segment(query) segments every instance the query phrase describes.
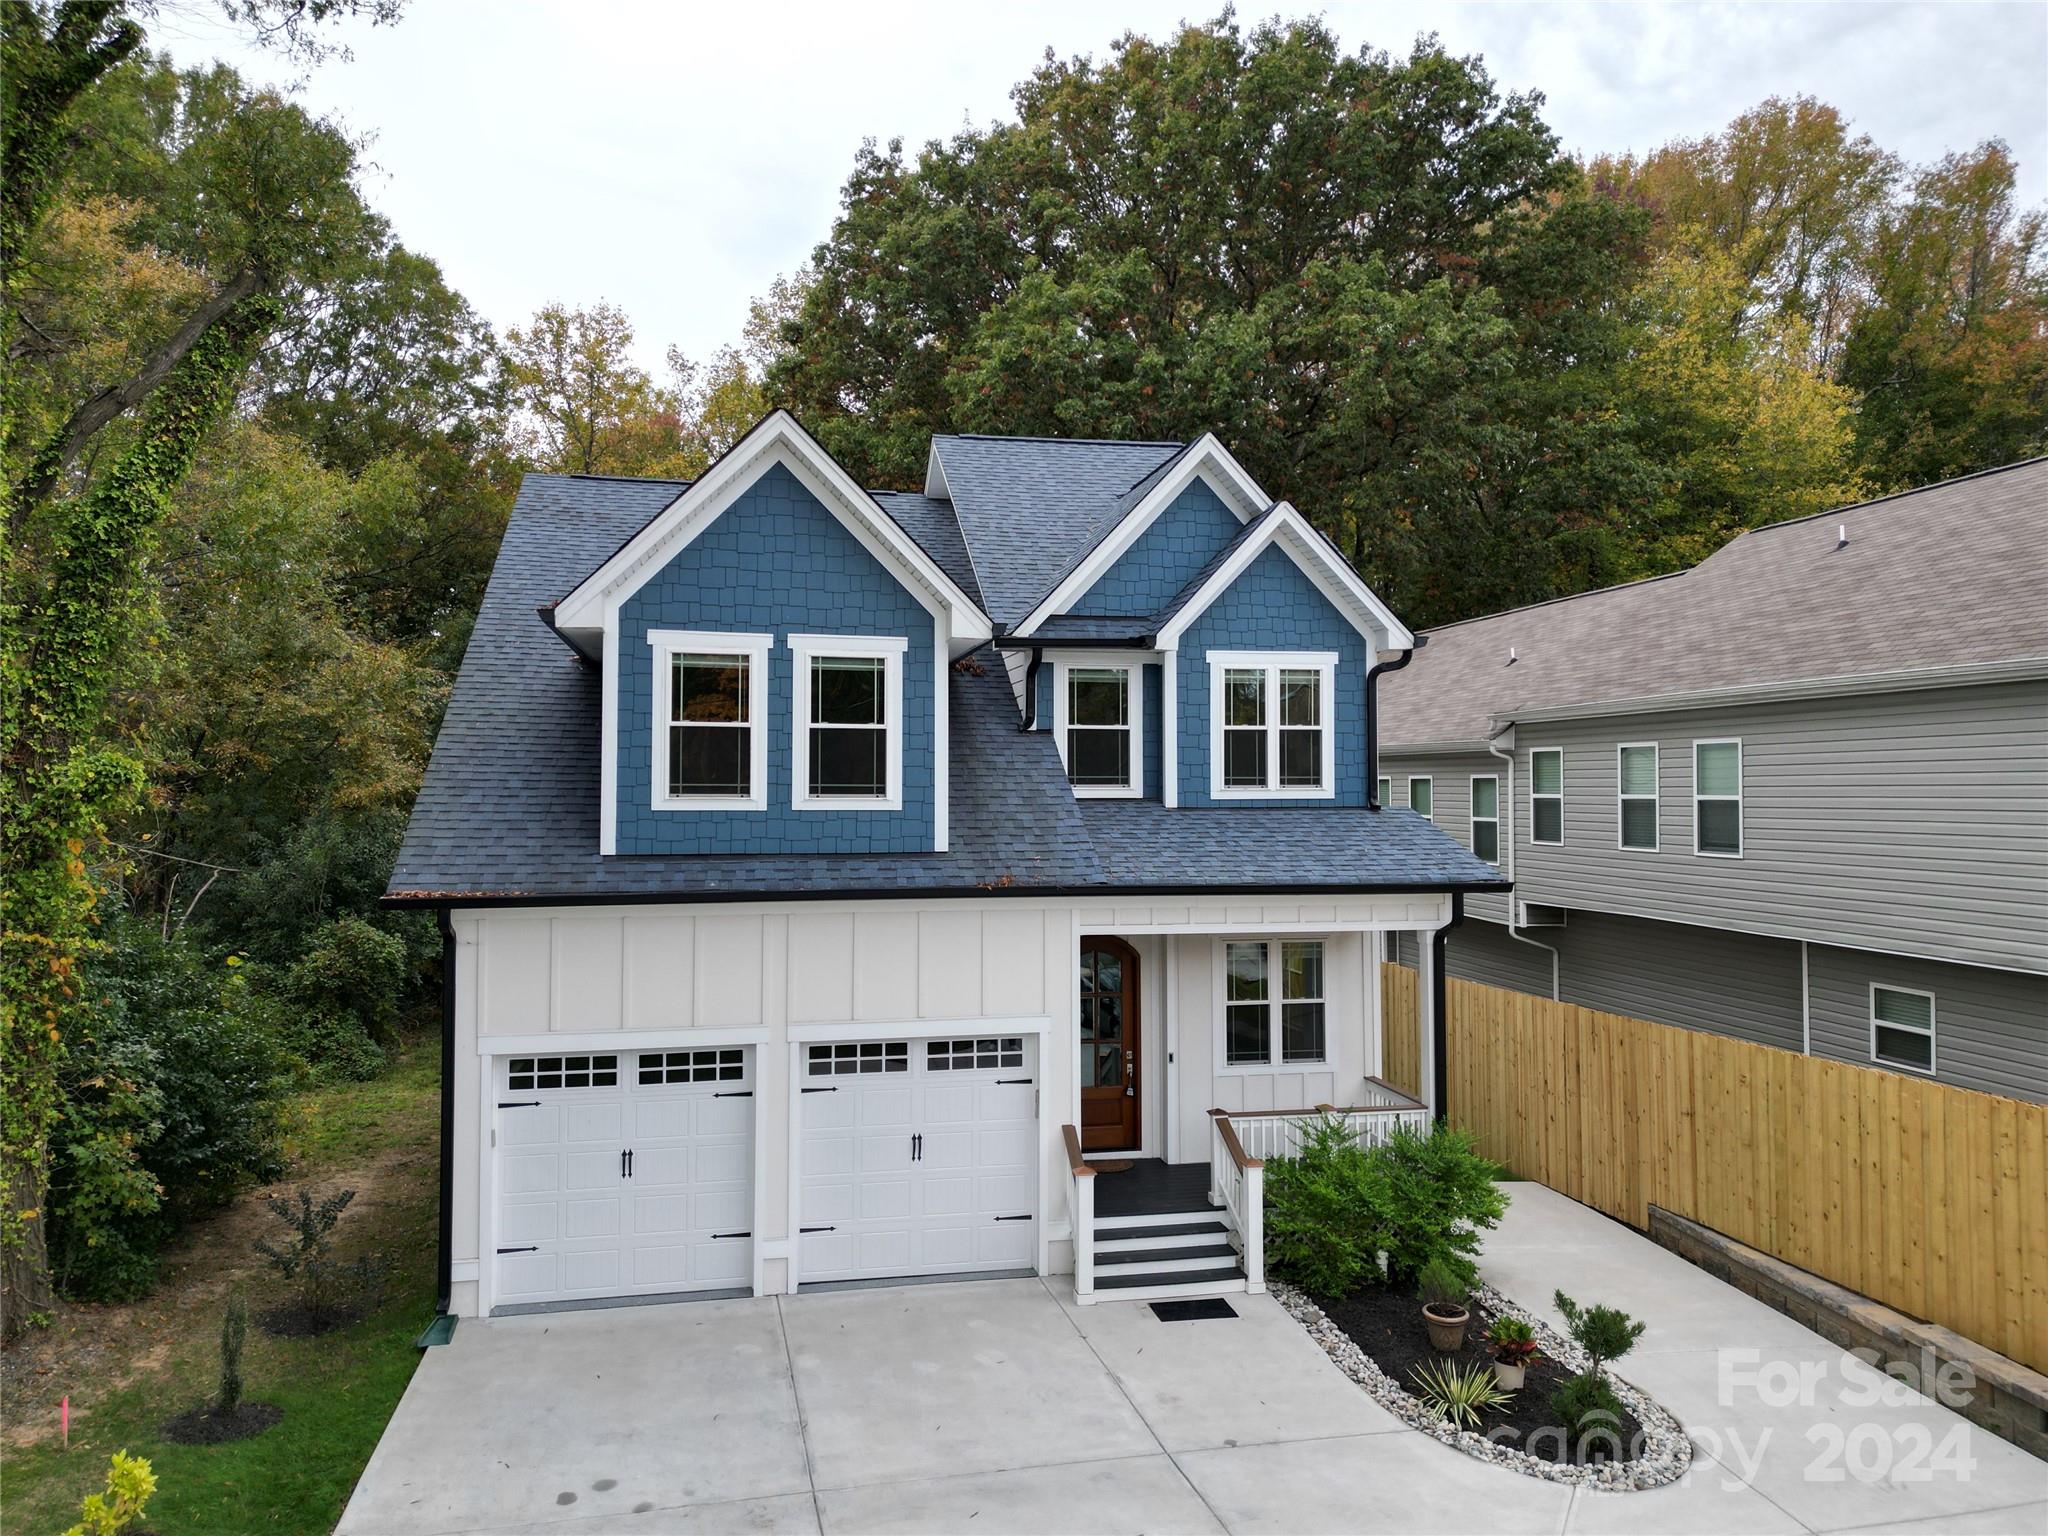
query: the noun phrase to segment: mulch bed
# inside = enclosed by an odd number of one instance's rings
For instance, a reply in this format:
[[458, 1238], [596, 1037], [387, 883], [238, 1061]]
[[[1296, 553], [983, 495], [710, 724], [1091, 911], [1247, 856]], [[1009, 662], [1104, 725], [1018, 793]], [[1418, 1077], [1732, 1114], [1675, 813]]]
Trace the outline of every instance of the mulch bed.
[[[1418, 1298], [1408, 1289], [1372, 1286], [1340, 1298], [1315, 1298], [1317, 1305], [1372, 1361], [1410, 1393], [1421, 1396], [1413, 1370], [1419, 1364], [1449, 1360], [1463, 1367], [1478, 1366], [1491, 1372], [1492, 1358], [1483, 1337], [1493, 1317], [1475, 1300], [1463, 1347], [1455, 1356], [1441, 1355], [1431, 1347]], [[1566, 1453], [1565, 1436], [1550, 1405], [1551, 1395], [1574, 1374], [1543, 1355], [1530, 1365], [1523, 1384], [1507, 1407], [1483, 1412], [1478, 1432], [1532, 1456], [1560, 1464], [1598, 1464], [1610, 1459], [1603, 1436], [1595, 1436], [1584, 1459]], [[1615, 1436], [1624, 1460], [1641, 1441], [1642, 1425], [1624, 1408]]]
[[259, 1314], [257, 1321], [262, 1330], [273, 1337], [295, 1339], [319, 1337], [360, 1320], [365, 1314], [361, 1307], [338, 1307], [312, 1308], [293, 1302], [269, 1309]]
[[281, 1421], [284, 1411], [273, 1403], [245, 1402], [226, 1414], [209, 1405], [203, 1405], [178, 1416], [164, 1425], [161, 1432], [165, 1439], [179, 1444], [194, 1445], [223, 1444], [254, 1437]]

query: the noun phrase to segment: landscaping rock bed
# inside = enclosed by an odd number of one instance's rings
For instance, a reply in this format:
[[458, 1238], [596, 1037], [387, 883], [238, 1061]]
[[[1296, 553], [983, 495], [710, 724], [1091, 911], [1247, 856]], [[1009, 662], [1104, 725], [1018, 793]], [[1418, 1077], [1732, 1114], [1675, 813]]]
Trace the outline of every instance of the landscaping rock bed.
[[[1334, 1318], [1308, 1296], [1281, 1282], [1271, 1282], [1270, 1292], [1325, 1350], [1336, 1365], [1405, 1423], [1479, 1459], [1544, 1480], [1614, 1490], [1640, 1490], [1663, 1486], [1680, 1478], [1689, 1466], [1693, 1447], [1678, 1421], [1645, 1394], [1609, 1371], [1607, 1377], [1630, 1418], [1618, 1432], [1629, 1459], [1582, 1463], [1553, 1459], [1563, 1448], [1561, 1430], [1546, 1435], [1549, 1393], [1566, 1375], [1584, 1368], [1585, 1356], [1574, 1342], [1484, 1285], [1474, 1290], [1474, 1324], [1459, 1362], [1486, 1358], [1477, 1341], [1486, 1319], [1503, 1315], [1521, 1318], [1532, 1326], [1547, 1365], [1533, 1368], [1513, 1410], [1490, 1416], [1485, 1432], [1456, 1429], [1439, 1418], [1391, 1372], [1406, 1372], [1413, 1362], [1435, 1357], [1425, 1343], [1418, 1302], [1399, 1293], [1368, 1294], [1334, 1303], [1343, 1321]], [[1385, 1327], [1382, 1313], [1395, 1307], [1410, 1320], [1410, 1328]], [[1526, 1439], [1539, 1449], [1536, 1455], [1514, 1443]]]

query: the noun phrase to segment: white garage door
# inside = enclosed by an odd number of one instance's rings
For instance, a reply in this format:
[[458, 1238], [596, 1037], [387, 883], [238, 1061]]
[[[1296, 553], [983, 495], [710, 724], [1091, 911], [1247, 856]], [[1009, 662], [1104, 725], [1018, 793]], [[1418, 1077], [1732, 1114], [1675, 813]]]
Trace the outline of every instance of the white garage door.
[[1032, 1035], [811, 1044], [802, 1051], [798, 1283], [1035, 1268], [1038, 1188], [1037, 1039]]
[[750, 1285], [754, 1114], [752, 1052], [742, 1047], [516, 1057], [496, 1060], [496, 1208], [493, 1307], [626, 1295], [645, 1295]]

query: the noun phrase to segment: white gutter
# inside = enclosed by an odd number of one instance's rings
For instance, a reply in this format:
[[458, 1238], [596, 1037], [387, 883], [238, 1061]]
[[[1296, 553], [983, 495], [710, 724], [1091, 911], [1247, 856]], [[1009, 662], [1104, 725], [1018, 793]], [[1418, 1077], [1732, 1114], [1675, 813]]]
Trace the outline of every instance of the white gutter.
[[[1515, 729], [1511, 726], [1486, 744], [1486, 751], [1506, 763], [1505, 790], [1505, 813], [1500, 817], [1505, 833], [1504, 875], [1512, 883], [1514, 876], [1515, 842], [1515, 763], [1514, 759]], [[1520, 904], [1512, 889], [1507, 895], [1508, 913], [1507, 931], [1510, 937], [1547, 952], [1551, 961], [1552, 1001], [1560, 1001], [1560, 954], [1556, 947], [1534, 939], [1519, 931], [1516, 922]], [[1497, 743], [1504, 738], [1508, 744], [1504, 752]]]

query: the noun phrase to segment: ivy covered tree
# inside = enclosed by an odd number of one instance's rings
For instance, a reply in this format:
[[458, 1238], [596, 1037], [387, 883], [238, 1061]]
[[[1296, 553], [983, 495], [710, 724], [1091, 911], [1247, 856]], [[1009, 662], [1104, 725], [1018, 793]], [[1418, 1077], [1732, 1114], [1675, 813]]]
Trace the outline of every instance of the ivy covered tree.
[[[147, 77], [139, 7], [112, 0], [7, 5], [0, 16], [0, 339], [8, 361], [0, 401], [0, 490], [9, 538], [0, 604], [0, 922], [0, 1331], [11, 1336], [51, 1305], [45, 1222], [49, 1136], [59, 1110], [66, 1032], [78, 1021], [99, 891], [86, 860], [102, 825], [135, 797], [143, 769], [104, 728], [142, 593], [138, 578], [157, 529], [209, 430], [231, 407], [251, 359], [278, 321], [284, 298], [370, 220], [353, 189], [354, 149], [343, 136], [274, 96], [243, 92], [230, 75], [192, 75], [169, 95], [130, 94], [141, 111], [125, 120], [101, 114], [96, 137], [83, 127], [112, 81]], [[80, 160], [153, 139], [169, 151], [119, 162], [152, 187], [154, 221], [138, 241], [191, 268], [188, 305], [163, 290], [155, 331], [137, 337], [104, 379], [45, 323], [64, 285], [38, 245], [52, 207]], [[308, 28], [337, 12], [395, 16], [396, 0], [232, 0], [227, 9], [290, 47], [316, 47]], [[150, 134], [149, 112], [180, 114], [185, 134]]]

